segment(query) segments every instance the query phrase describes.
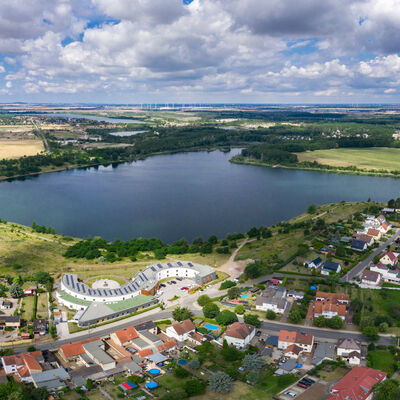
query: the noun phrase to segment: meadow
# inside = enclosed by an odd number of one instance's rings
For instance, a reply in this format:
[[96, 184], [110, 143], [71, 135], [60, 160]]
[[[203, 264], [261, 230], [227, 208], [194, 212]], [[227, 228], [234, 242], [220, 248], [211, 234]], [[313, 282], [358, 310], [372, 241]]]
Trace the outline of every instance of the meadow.
[[44, 150], [43, 144], [41, 140], [8, 140], [6, 141], [0, 141], [0, 159], [4, 159], [19, 158], [25, 156], [30, 156], [38, 154]]
[[400, 149], [396, 148], [374, 147], [376, 148], [346, 148], [323, 150], [308, 151], [299, 153], [296, 154], [300, 162], [306, 161], [311, 162], [317, 161], [319, 164], [328, 165], [334, 167], [348, 167], [353, 166], [361, 169], [370, 170], [400, 170]]

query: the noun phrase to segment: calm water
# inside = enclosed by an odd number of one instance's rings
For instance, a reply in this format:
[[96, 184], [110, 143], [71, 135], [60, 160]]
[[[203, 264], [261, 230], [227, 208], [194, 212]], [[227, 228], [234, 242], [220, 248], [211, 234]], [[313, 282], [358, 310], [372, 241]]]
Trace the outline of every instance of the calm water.
[[234, 150], [229, 153], [215, 152], [186, 153], [151, 157], [143, 161], [112, 166], [68, 171], [46, 174], [21, 180], [0, 183], [0, 217], [31, 226], [32, 221], [54, 227], [58, 232], [83, 237], [100, 235], [108, 239], [127, 239], [135, 237], [159, 237], [167, 242], [184, 237], [190, 240], [198, 236], [207, 237], [213, 233], [221, 237], [230, 232], [247, 231], [251, 226], [268, 225], [301, 214], [311, 202], [318, 204], [343, 200], [386, 200], [400, 195], [400, 180], [389, 178], [366, 177], [258, 167], [232, 164], [227, 160], [239, 151]]
[[90, 115], [63, 113], [41, 113], [43, 114], [38, 114], [40, 115], [54, 117], [61, 117], [79, 119], [85, 119], [97, 121], [101, 122], [116, 123], [125, 123], [138, 124], [142, 124], [145, 122], [138, 120], [132, 119], [116, 118], [112, 118], [97, 116]]
[[123, 137], [128, 136], [132, 136], [137, 134], [140, 133], [146, 132], [146, 130], [138, 130], [134, 131], [125, 131], [111, 132], [109, 133], [110, 135]]

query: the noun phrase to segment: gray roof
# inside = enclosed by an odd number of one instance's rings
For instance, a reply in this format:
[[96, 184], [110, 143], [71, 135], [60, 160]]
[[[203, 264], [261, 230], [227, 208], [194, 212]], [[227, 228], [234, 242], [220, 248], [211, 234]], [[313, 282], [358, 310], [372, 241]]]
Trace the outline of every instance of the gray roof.
[[361, 342], [357, 340], [350, 338], [341, 338], [343, 339], [339, 339], [337, 347], [345, 350], [348, 352], [355, 351], [361, 352]]
[[146, 321], [144, 322], [134, 326], [135, 330], [138, 332], [145, 330], [149, 330], [155, 328], [156, 326], [153, 321]]
[[256, 305], [260, 305], [267, 304], [275, 305], [280, 308], [285, 308], [286, 301], [285, 297], [286, 293], [286, 289], [283, 287], [268, 287], [257, 297], [256, 301]]
[[99, 302], [93, 302], [85, 311], [82, 315], [79, 320], [80, 324], [86, 321], [90, 321], [103, 317], [105, 317], [111, 313], [112, 311], [106, 304]]
[[290, 358], [292, 359], [290, 359], [281, 365], [280, 364], [280, 369], [284, 369], [282, 370], [289, 372], [293, 370], [297, 365], [298, 364], [297, 360]]
[[147, 348], [152, 346], [147, 342], [141, 338], [140, 337], [132, 340], [131, 343], [132, 343], [141, 350]]
[[129, 372], [133, 374], [137, 372], [140, 372], [142, 369], [136, 362], [132, 361], [125, 364], [124, 365], [124, 366]]
[[266, 342], [266, 345], [275, 346], [277, 346], [279, 341], [279, 337], [277, 336], [269, 336]]
[[272, 354], [273, 349], [269, 347], [265, 347], [261, 354], [263, 356], [271, 356]]
[[61, 386], [65, 386], [62, 381], [70, 378], [69, 374], [65, 370], [64, 368], [60, 367], [60, 368], [48, 370], [38, 373], [31, 375], [33, 381], [37, 387], [56, 388]]
[[105, 345], [104, 344], [101, 340], [97, 340], [92, 342], [86, 343], [83, 344], [83, 347], [87, 353], [93, 356], [93, 358], [103, 365], [106, 364], [115, 362], [116, 361], [101, 348]]
[[320, 364], [324, 359], [329, 359], [334, 360], [335, 352], [335, 345], [331, 343], [327, 343], [323, 342], [325, 343], [317, 343], [312, 362], [315, 366], [316, 365]]
[[330, 260], [326, 261], [323, 267], [324, 270], [327, 270], [336, 272], [340, 264], [336, 263], [337, 262], [329, 261]]
[[198, 276], [202, 277], [207, 276], [215, 272], [214, 268], [207, 265], [203, 265], [186, 261], [175, 261], [177, 262], [159, 263], [153, 264], [148, 266], [143, 270], [139, 272], [133, 277], [132, 281], [116, 289], [93, 289], [78, 280], [78, 276], [75, 274], [63, 274], [61, 279], [64, 286], [73, 292], [93, 297], [105, 298], [109, 297], [111, 302], [113, 297], [120, 296], [129, 296], [136, 292], [140, 292], [142, 289], [149, 290], [153, 288], [159, 280], [157, 276], [158, 272], [169, 269], [173, 270], [188, 269], [196, 271]]
[[146, 358], [151, 360], [152, 361], [157, 364], [157, 363], [161, 363], [168, 360], [169, 358], [158, 352], [159, 353], [152, 354], [146, 357]]
[[159, 346], [159, 345], [163, 344], [163, 341], [158, 337], [152, 333], [148, 331], [141, 331], [140, 334], [148, 340], [152, 342], [155, 346]]

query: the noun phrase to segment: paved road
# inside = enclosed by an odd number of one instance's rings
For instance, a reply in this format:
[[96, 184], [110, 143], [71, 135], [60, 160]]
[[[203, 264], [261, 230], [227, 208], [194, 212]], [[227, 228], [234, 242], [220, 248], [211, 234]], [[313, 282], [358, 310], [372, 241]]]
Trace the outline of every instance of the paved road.
[[384, 249], [392, 244], [396, 239], [400, 237], [400, 229], [397, 229], [395, 233], [392, 237], [375, 249], [371, 255], [364, 260], [362, 261], [358, 264], [350, 271], [339, 280], [342, 282], [346, 282], [351, 280], [356, 276], [362, 272], [373, 260], [375, 256], [381, 253]]
[[46, 152], [48, 153], [52, 152], [50, 150], [50, 147], [46, 138], [41, 131], [34, 120], [32, 120], [32, 122], [34, 126], [38, 136], [42, 139], [45, 147]]

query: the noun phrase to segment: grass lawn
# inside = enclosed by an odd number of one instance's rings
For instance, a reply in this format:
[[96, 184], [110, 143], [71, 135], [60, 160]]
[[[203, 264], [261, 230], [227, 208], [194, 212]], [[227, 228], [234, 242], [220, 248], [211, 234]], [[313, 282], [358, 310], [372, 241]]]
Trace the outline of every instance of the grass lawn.
[[41, 293], [38, 295], [37, 306], [37, 318], [48, 318], [48, 308], [47, 293]]
[[369, 351], [367, 356], [368, 360], [368, 365], [372, 368], [380, 370], [389, 373], [394, 371], [393, 365], [395, 361], [394, 355], [388, 350], [375, 350], [373, 351]]
[[322, 379], [328, 382], [330, 382], [338, 380], [344, 377], [349, 371], [349, 369], [341, 367], [337, 367], [332, 371], [327, 371], [323, 369], [318, 372], [318, 374], [321, 378]]
[[340, 167], [355, 166], [360, 169], [373, 170], [400, 170], [400, 149], [396, 148], [359, 148], [355, 149], [347, 148], [339, 148], [341, 149], [336, 149], [309, 151], [300, 153], [296, 153], [300, 161], [316, 161], [321, 164]]
[[229, 393], [224, 394], [218, 393], [214, 393], [208, 390], [207, 390], [205, 395], [193, 397], [193, 399], [200, 400], [241, 400], [245, 399], [248, 400], [269, 399], [272, 397], [262, 390], [252, 387], [242, 382], [238, 381], [234, 383], [233, 390]]
[[26, 296], [28, 297], [24, 297], [23, 300], [22, 306], [24, 311], [23, 312], [21, 316], [21, 318], [27, 321], [29, 321], [32, 319], [33, 313], [34, 300], [34, 296]]

